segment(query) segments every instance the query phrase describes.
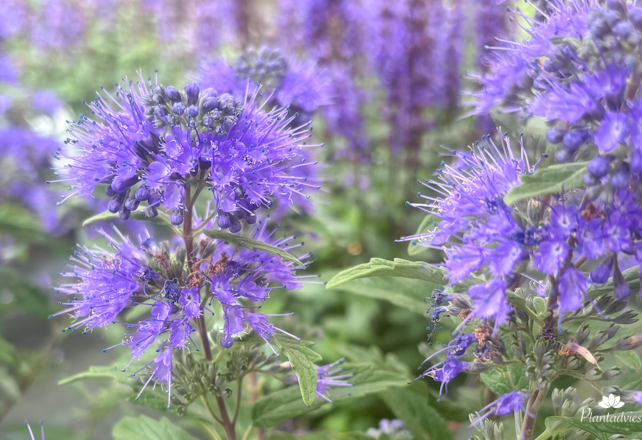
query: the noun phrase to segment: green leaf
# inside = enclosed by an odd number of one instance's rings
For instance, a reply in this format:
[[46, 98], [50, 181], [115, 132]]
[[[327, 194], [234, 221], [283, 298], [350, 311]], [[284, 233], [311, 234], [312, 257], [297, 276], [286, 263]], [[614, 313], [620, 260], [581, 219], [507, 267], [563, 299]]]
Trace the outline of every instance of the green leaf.
[[522, 391], [528, 389], [529, 385], [529, 382], [526, 376], [526, 367], [523, 365], [498, 365], [492, 369], [481, 374], [480, 377], [484, 383], [495, 395], [499, 396], [514, 391]]
[[[621, 272], [625, 281], [631, 290], [631, 294], [640, 290], [640, 266], [638, 265], [627, 269]], [[600, 296], [614, 291], [614, 282], [612, 277], [604, 284], [598, 286], [592, 283], [587, 290], [587, 294], [593, 299], [594, 299]]]
[[114, 426], [112, 434], [115, 440], [156, 440], [160, 439], [167, 440], [198, 440], [181, 428], [175, 425], [168, 419], [163, 417], [158, 421], [143, 415], [136, 418], [132, 417], [125, 417]]
[[285, 337], [275, 337], [276, 342], [290, 362], [293, 370], [297, 376], [303, 402], [308, 406], [312, 405], [316, 398], [317, 376], [317, 371], [314, 363], [322, 360], [321, 356], [309, 348], [314, 343], [307, 341], [298, 341], [294, 339]]
[[617, 413], [610, 415], [611, 421], [604, 421], [599, 419], [593, 420], [588, 417], [600, 417], [592, 414], [587, 414], [584, 418], [555, 416], [548, 417], [545, 422], [547, 430], [536, 439], [543, 440], [552, 438], [557, 434], [566, 433], [570, 429], [574, 428], [592, 434], [597, 440], [608, 440], [610, 436], [615, 434], [626, 435], [639, 434], [642, 430], [642, 412], [624, 412], [619, 418]]
[[556, 164], [543, 169], [538, 169], [533, 175], [523, 174], [521, 178], [522, 183], [518, 186], [510, 190], [504, 197], [504, 201], [508, 206], [524, 199], [536, 197], [549, 194], [561, 193], [563, 189], [568, 190], [579, 187], [584, 187], [582, 178], [586, 171], [587, 162], [578, 162], [574, 163]]
[[[517, 294], [511, 291], [507, 291], [507, 297], [508, 303], [521, 310], [528, 314], [529, 317], [535, 322], [542, 326], [544, 325], [544, 320], [539, 317], [537, 313], [536, 313], [527, 306], [526, 300]], [[537, 299], [542, 299], [538, 297]]]
[[[429, 213], [422, 221], [417, 229], [416, 234], [420, 234], [425, 233], [433, 229], [433, 224], [441, 220]], [[429, 250], [429, 248], [423, 246], [419, 246], [414, 240], [408, 243], [408, 255], [413, 256], [420, 254]]]
[[428, 263], [408, 261], [401, 259], [394, 259], [394, 261], [390, 261], [378, 258], [372, 258], [369, 263], [359, 265], [341, 272], [333, 277], [326, 285], [326, 289], [330, 290], [350, 281], [361, 278], [386, 276], [416, 279], [427, 281], [437, 285], [443, 285], [448, 282], [444, 279], [444, 268], [430, 267]]
[[232, 244], [238, 245], [249, 250], [258, 250], [278, 257], [284, 260], [293, 262], [303, 268], [306, 267], [299, 260], [287, 252], [280, 248], [263, 242], [239, 235], [217, 230], [208, 229], [201, 231], [207, 236], [214, 239], [219, 239]]
[[[327, 403], [324, 399], [317, 399], [313, 405], [308, 407], [302, 402], [299, 390], [294, 387], [290, 387], [272, 393], [258, 400], [252, 409], [252, 418], [256, 427], [263, 428], [275, 426], [289, 419], [314, 410]], [[351, 399], [381, 392], [390, 387], [400, 387], [407, 386], [407, 377], [394, 373], [377, 369], [371, 364], [346, 364], [343, 365], [345, 372], [354, 374], [349, 380], [352, 386], [333, 389], [328, 392], [329, 398], [335, 402], [350, 398]]]
[[388, 301], [397, 306], [402, 307], [424, 316], [426, 312], [427, 306], [425, 302], [425, 298], [430, 296], [433, 290], [441, 286], [441, 285], [414, 279], [408, 279], [385, 276], [375, 278], [366, 278], [354, 280], [347, 284], [341, 286], [338, 290], [362, 296]]
[[637, 353], [631, 350], [630, 351], [614, 352], [614, 356], [619, 360], [627, 367], [639, 373], [642, 368], [642, 361]]
[[435, 409], [429, 406], [425, 398], [420, 395], [413, 392], [406, 388], [395, 388], [379, 394], [396, 417], [404, 421], [408, 430], [412, 431], [414, 439], [419, 440], [448, 440], [454, 438], [445, 419], [443, 419]]
[[123, 372], [116, 366], [90, 366], [88, 370], [63, 379], [59, 380], [58, 385], [65, 385], [89, 379], [110, 379], [123, 384], [130, 385], [130, 379], [131, 375]]
[[[151, 223], [163, 225], [169, 225], [173, 226], [170, 221], [170, 217], [164, 212], [159, 210], [158, 215], [152, 218], [148, 218], [143, 211], [132, 211], [129, 220], [134, 220], [147, 221]], [[119, 213], [112, 213], [108, 211], [105, 212], [98, 214], [87, 219], [83, 222], [82, 226], [84, 227], [88, 225], [98, 221], [109, 220], [116, 220], [120, 219]]]

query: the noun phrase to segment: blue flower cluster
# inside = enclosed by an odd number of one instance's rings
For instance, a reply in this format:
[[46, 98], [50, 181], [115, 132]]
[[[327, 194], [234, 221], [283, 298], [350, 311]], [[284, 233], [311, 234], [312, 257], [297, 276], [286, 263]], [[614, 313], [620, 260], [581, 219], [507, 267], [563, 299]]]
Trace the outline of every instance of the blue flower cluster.
[[[115, 238], [101, 231], [112, 250], [80, 248], [71, 259], [70, 270], [61, 276], [81, 280], [60, 285], [55, 290], [70, 297], [63, 310], [55, 315], [70, 314], [76, 321], [66, 328], [75, 331], [82, 328], [84, 333], [111, 324], [122, 324], [133, 330], [122, 342], [110, 348], [125, 346], [129, 348], [132, 359], [125, 369], [153, 346], [159, 354], [147, 365], [136, 372], [151, 366], [152, 373], [147, 382], [152, 380], [171, 386], [173, 353], [191, 345], [198, 349], [190, 334], [197, 329], [194, 325], [205, 312], [212, 313], [212, 302], [216, 300], [223, 311], [224, 324], [220, 345], [229, 349], [234, 343], [234, 338], [248, 328], [253, 330], [271, 346], [268, 341], [277, 331], [298, 339], [269, 323], [267, 317], [280, 315], [268, 315], [255, 312], [275, 288], [298, 289], [314, 275], [295, 275], [296, 265], [260, 251], [241, 248], [202, 236], [198, 238], [199, 245], [190, 268], [183, 248], [170, 249], [168, 242], [157, 243], [147, 234], [139, 237], [140, 245], [135, 245], [115, 228]], [[273, 233], [267, 233], [265, 224], [257, 223], [251, 238], [264, 241], [285, 250], [298, 247], [302, 244], [290, 244], [295, 237], [272, 238]], [[130, 307], [148, 307], [147, 317], [134, 323], [121, 322], [121, 312]], [[306, 267], [313, 262], [309, 260], [312, 254], [301, 256]]]
[[219, 94], [212, 88], [201, 89], [197, 83], [189, 83], [183, 91], [141, 79], [134, 85], [130, 80], [124, 88], [119, 86], [114, 97], [106, 91], [87, 105], [97, 120], [82, 116], [71, 124], [66, 144], [70, 147], [56, 157], [63, 162], [59, 170], [67, 178], [60, 180], [71, 182], [71, 190], [67, 197], [91, 195], [97, 186], [106, 184], [105, 193], [112, 198], [108, 210], [126, 220], [145, 201], [144, 213], [149, 217], [155, 217], [161, 207], [169, 211], [172, 224], [182, 224], [185, 207], [185, 183], [195, 182], [212, 192], [219, 226], [238, 233], [244, 220], [251, 225], [256, 221], [255, 210], [272, 206], [274, 196], [284, 205], [289, 206], [299, 197], [306, 199], [305, 191], [314, 185], [307, 183], [297, 170], [314, 165], [301, 154], [306, 139], [310, 137], [308, 124], [293, 129], [288, 127], [295, 117], [288, 114], [288, 109], [276, 107], [268, 112], [264, 111], [257, 91], [240, 101], [227, 94]]

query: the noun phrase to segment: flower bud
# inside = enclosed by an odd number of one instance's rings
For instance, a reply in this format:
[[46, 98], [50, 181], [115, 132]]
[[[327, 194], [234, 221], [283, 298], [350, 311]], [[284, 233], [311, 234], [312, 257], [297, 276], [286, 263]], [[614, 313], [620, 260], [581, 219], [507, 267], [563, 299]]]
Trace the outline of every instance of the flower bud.
[[130, 218], [131, 212], [130, 210], [124, 207], [123, 207], [121, 211], [119, 213], [120, 218], [123, 220], [127, 220]]
[[590, 276], [593, 283], [599, 284], [603, 284], [607, 282], [609, 277], [614, 260], [612, 256], [607, 258], [603, 263], [592, 271]]
[[108, 208], [109, 212], [114, 213], [114, 214], [120, 211], [121, 207], [121, 203], [117, 200], [119, 199], [113, 198], [108, 204]]
[[587, 167], [588, 171], [596, 178], [601, 178], [607, 174], [610, 161], [602, 156], [596, 156], [590, 161]]
[[190, 117], [194, 118], [198, 116], [199, 112], [198, 108], [196, 106], [192, 105], [191, 105], [187, 108], [186, 113], [189, 117]]
[[557, 144], [561, 143], [564, 137], [567, 132], [567, 130], [559, 128], [553, 128], [549, 130], [548, 131], [546, 137], [547, 141], [553, 144]]
[[180, 102], [181, 98], [180, 94], [176, 88], [172, 86], [168, 86], [165, 90], [165, 96], [174, 102]]
[[150, 193], [149, 191], [146, 187], [142, 186], [137, 189], [137, 190], [135, 194], [135, 199], [140, 202], [143, 201], [147, 201], [150, 197]]
[[185, 92], [188, 98], [188, 105], [192, 106], [196, 104], [198, 100], [200, 90], [199, 86], [195, 83], [190, 83], [185, 86]]
[[179, 103], [175, 103], [172, 107], [172, 112], [176, 113], [174, 114], [182, 115], [185, 111], [185, 107], [182, 103], [178, 102]]

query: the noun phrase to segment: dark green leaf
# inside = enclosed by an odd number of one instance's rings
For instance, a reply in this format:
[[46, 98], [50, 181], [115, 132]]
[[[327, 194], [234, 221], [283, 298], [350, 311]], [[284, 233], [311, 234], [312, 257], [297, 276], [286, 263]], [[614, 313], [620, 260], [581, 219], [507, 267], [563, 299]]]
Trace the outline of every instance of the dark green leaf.
[[525, 174], [521, 176], [522, 183], [518, 186], [510, 190], [504, 197], [504, 202], [509, 205], [524, 199], [542, 196], [542, 195], [560, 193], [565, 190], [584, 186], [582, 178], [586, 171], [587, 162], [578, 162], [574, 163], [556, 164], [543, 169], [538, 169], [533, 175]]
[[492, 369], [481, 374], [480, 376], [485, 385], [496, 395], [499, 396], [514, 391], [522, 391], [528, 389], [529, 382], [526, 376], [526, 367], [523, 365], [498, 365]]
[[278, 257], [284, 260], [293, 262], [303, 268], [306, 267], [299, 260], [287, 252], [280, 248], [263, 242], [239, 235], [217, 230], [209, 229], [201, 231], [210, 238], [223, 240], [223, 241], [237, 245], [250, 250], [258, 250]]
[[114, 426], [112, 434], [115, 440], [157, 440], [161, 439], [166, 440], [198, 440], [181, 428], [177, 426], [166, 418], [162, 418], [158, 421], [143, 415], [136, 418], [132, 417], [125, 417]]
[[[252, 418], [256, 427], [265, 428], [275, 426], [284, 421], [316, 409], [326, 403], [324, 399], [317, 399], [313, 405], [308, 407], [302, 402], [299, 390], [293, 386], [270, 394], [258, 400], [252, 409]], [[373, 364], [344, 364], [345, 371], [354, 374], [348, 381], [353, 385], [348, 388], [339, 388], [329, 391], [329, 398], [335, 402], [349, 398], [355, 398], [380, 392], [390, 387], [407, 386], [407, 378], [398, 374], [376, 369]]]
[[309, 348], [313, 343], [306, 341], [298, 341], [294, 339], [286, 337], [276, 337], [277, 344], [290, 361], [293, 370], [297, 376], [303, 402], [308, 406], [312, 405], [316, 399], [317, 371], [314, 363], [322, 361], [322, 357]]
[[411, 391], [407, 388], [394, 388], [379, 394], [396, 417], [404, 421], [408, 430], [412, 431], [414, 439], [419, 440], [446, 440], [454, 438], [448, 427], [447, 421], [443, 419], [435, 409], [428, 405], [424, 397]]
[[[143, 211], [132, 211], [129, 220], [134, 220], [147, 221], [151, 223], [163, 225], [171, 225], [170, 218], [166, 213], [162, 211], [158, 211], [158, 215], [152, 218], [148, 218]], [[84, 227], [90, 224], [98, 221], [109, 220], [116, 220], [120, 219], [119, 213], [112, 213], [106, 210], [104, 213], [98, 214], [87, 219], [83, 222], [82, 226]]]
[[[429, 214], [423, 219], [418, 228], [416, 234], [422, 234], [434, 229], [434, 223], [441, 221], [436, 217]], [[429, 248], [423, 246], [419, 246], [415, 241], [411, 241], [408, 245], [408, 255], [414, 256], [420, 254], [429, 250]]]
[[428, 263], [407, 261], [402, 259], [397, 259], [390, 261], [378, 258], [372, 258], [369, 263], [359, 265], [341, 272], [331, 279], [327, 284], [326, 289], [332, 289], [350, 281], [361, 278], [386, 276], [406, 278], [422, 280], [438, 285], [443, 285], [447, 283], [444, 277], [445, 272], [443, 268], [431, 267]]

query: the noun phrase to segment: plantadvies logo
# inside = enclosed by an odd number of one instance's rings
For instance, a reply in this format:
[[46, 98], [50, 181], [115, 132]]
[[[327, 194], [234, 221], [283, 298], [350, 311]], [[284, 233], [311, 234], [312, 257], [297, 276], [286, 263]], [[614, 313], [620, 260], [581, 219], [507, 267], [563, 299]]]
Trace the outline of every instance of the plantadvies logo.
[[598, 403], [599, 406], [606, 409], [611, 408], [620, 408], [624, 406], [624, 402], [621, 402], [619, 396], [614, 396], [613, 394], [609, 394], [608, 398], [604, 395], [602, 401]]
[[[580, 421], [588, 423], [642, 423], [642, 415], [630, 412], [612, 413], [597, 415], [593, 415], [591, 408], [583, 408]], [[625, 403], [621, 401], [619, 396], [615, 396], [611, 393], [608, 397], [604, 396], [598, 404], [601, 408], [608, 409], [614, 408], [617, 409], [622, 407]]]

